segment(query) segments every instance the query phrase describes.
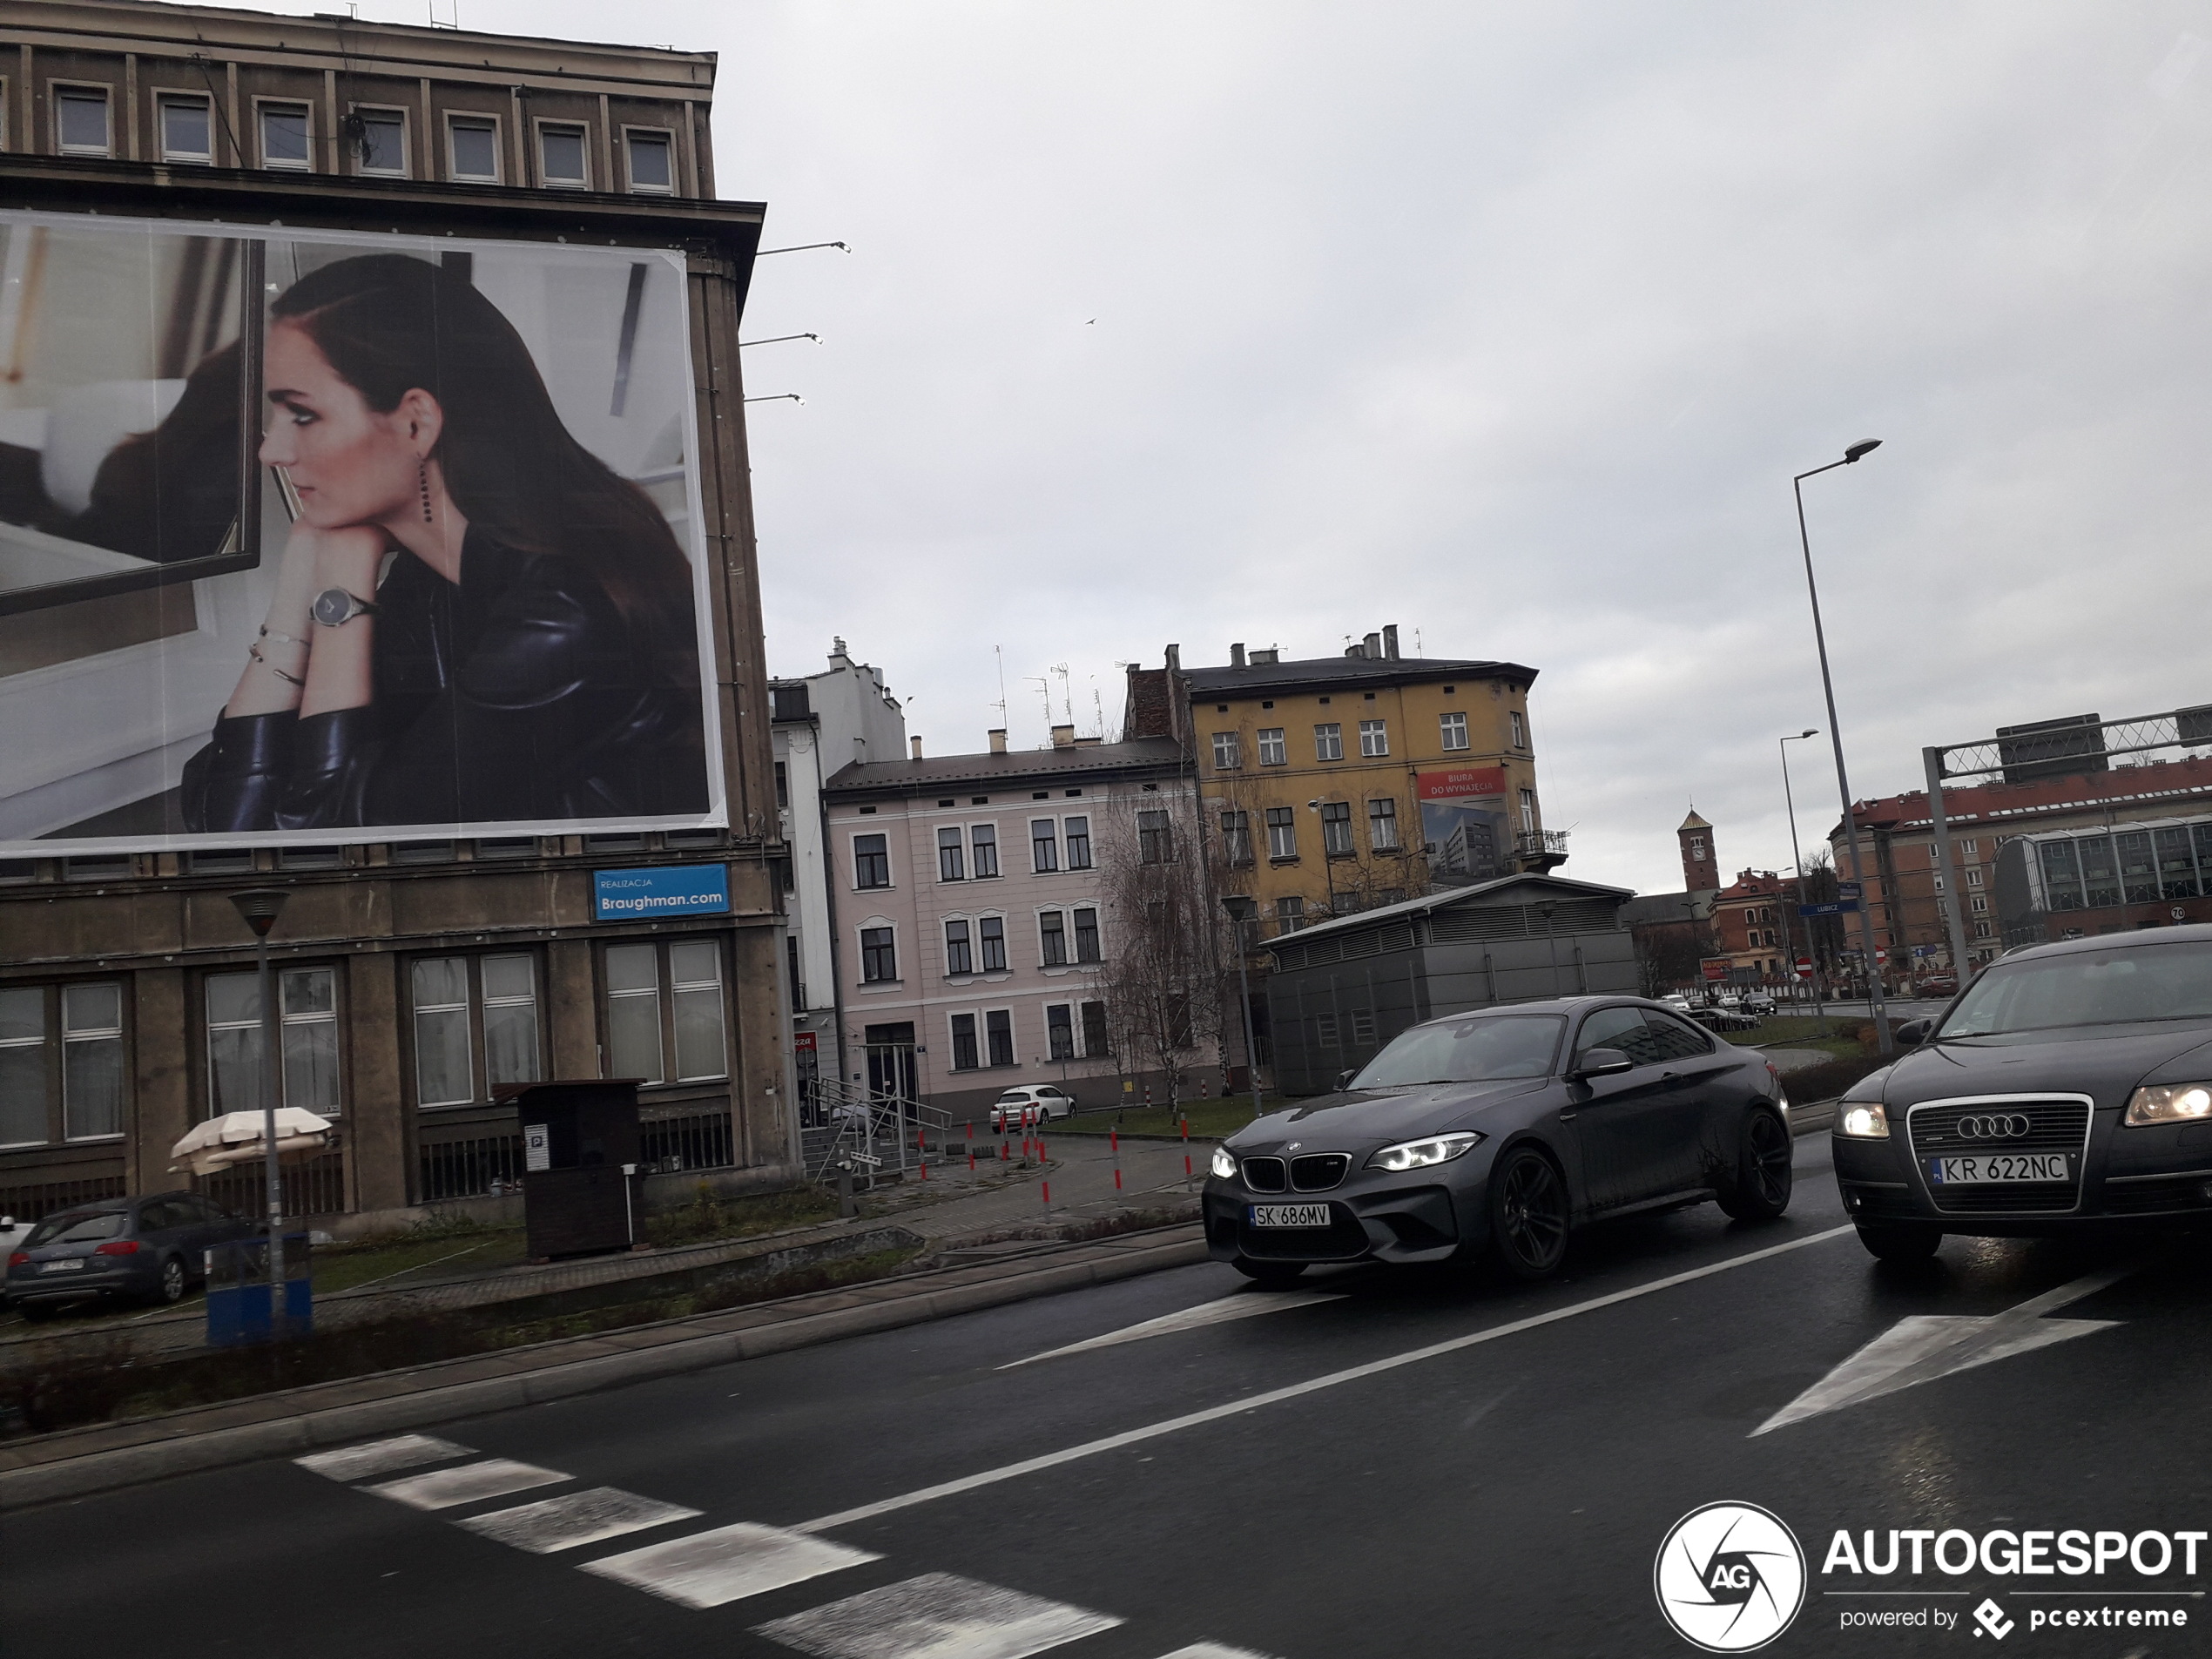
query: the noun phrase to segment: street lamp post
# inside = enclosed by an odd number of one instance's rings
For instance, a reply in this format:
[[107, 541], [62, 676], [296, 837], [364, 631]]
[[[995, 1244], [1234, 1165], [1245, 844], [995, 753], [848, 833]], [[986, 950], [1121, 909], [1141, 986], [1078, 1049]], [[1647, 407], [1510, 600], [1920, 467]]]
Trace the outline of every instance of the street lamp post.
[[232, 902], [256, 936], [258, 989], [261, 1032], [260, 1095], [264, 1121], [266, 1211], [268, 1240], [266, 1255], [272, 1332], [281, 1334], [285, 1322], [281, 1188], [276, 1123], [280, 1029], [267, 938], [289, 895], [283, 889], [259, 889], [233, 894]]
[[1886, 1020], [1885, 1003], [1864, 880], [1858, 837], [1838, 717], [1803, 502], [1802, 481], [1842, 465], [1853, 464], [1880, 444], [1880, 440], [1863, 440], [1848, 446], [1842, 459], [1795, 475], [1793, 481], [1801, 542], [1834, 756], [1852, 880], [1859, 888], [1858, 913], [1871, 1016], [1876, 1025], [1879, 1052], [1886, 1055], [1895, 1050]]
[[[1794, 817], [1794, 806], [1788, 769], [1786, 744], [1791, 741], [1808, 739], [1818, 734], [1817, 728], [1778, 738], [1778, 743], [1796, 875], [1798, 904], [1802, 907], [1808, 903], [1800, 847]], [[1808, 940], [1808, 959], [1812, 964], [1812, 981], [1817, 1019], [1825, 1021], [1820, 975], [1820, 968], [1814, 940], [1814, 919], [1804, 917]], [[1785, 940], [1789, 933], [1785, 916]]]
[[1239, 974], [1240, 997], [1249, 1083], [1251, 1088], [1255, 1119], [1262, 1115], [1261, 1092], [1257, 1069], [1255, 1037], [1250, 999], [1246, 961], [1247, 948], [1246, 926], [1257, 919], [1258, 907], [1257, 900], [1246, 895], [1224, 895], [1223, 902], [1236, 927], [1236, 952]]

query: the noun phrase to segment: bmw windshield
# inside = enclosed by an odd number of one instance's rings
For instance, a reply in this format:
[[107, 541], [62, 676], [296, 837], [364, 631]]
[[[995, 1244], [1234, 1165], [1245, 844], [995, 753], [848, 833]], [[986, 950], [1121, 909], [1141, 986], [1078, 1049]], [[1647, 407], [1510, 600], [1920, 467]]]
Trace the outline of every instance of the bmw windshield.
[[1350, 1085], [1356, 1089], [1453, 1082], [1473, 1082], [1539, 1078], [1548, 1076], [1564, 1028], [1564, 1019], [1554, 1015], [1505, 1015], [1472, 1018], [1417, 1027], [1396, 1038], [1367, 1064]]
[[1950, 1041], [2072, 1027], [2177, 1020], [2212, 1020], [2212, 942], [2189, 941], [2169, 944], [2141, 943], [2089, 952], [2074, 952], [1993, 966], [1966, 992], [1941, 1024], [1935, 1040]]

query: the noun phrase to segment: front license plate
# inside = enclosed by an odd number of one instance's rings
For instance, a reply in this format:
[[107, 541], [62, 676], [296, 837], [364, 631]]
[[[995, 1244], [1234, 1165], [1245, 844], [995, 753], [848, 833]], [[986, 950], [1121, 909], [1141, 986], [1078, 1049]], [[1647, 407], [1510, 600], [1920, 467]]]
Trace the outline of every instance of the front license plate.
[[84, 1258], [64, 1258], [47, 1261], [41, 1265], [41, 1271], [47, 1273], [76, 1271], [82, 1271], [85, 1264]]
[[1326, 1204], [1249, 1206], [1249, 1224], [1255, 1228], [1325, 1229], [1331, 1225], [1329, 1208]]
[[1929, 1161], [1931, 1181], [1939, 1185], [1959, 1185], [1998, 1183], [2040, 1182], [2064, 1182], [2070, 1178], [2066, 1153], [2048, 1154], [1997, 1154], [1939, 1157]]

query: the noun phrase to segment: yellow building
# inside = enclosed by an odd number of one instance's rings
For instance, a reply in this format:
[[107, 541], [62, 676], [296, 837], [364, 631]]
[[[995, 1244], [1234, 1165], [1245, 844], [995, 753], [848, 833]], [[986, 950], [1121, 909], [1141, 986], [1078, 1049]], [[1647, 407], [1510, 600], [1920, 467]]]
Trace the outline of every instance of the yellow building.
[[1258, 899], [1266, 935], [1292, 931], [1307, 922], [1515, 873], [1548, 871], [1566, 860], [1564, 833], [1543, 830], [1527, 697], [1536, 671], [1508, 662], [1400, 658], [1393, 626], [1338, 657], [1285, 661], [1276, 652], [1232, 645], [1226, 666], [1184, 668], [1172, 645], [1163, 670], [1131, 669], [1126, 736], [1173, 736], [1186, 746], [1199, 777], [1211, 853], [1224, 887]]

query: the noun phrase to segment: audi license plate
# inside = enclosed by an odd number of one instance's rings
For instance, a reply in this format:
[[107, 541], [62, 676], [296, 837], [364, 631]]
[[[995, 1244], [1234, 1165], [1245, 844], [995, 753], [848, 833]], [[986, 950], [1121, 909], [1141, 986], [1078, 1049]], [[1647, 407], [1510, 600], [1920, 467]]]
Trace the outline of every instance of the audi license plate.
[[83, 1270], [85, 1264], [84, 1258], [48, 1260], [41, 1264], [41, 1271], [47, 1273]]
[[1331, 1225], [1329, 1206], [1325, 1204], [1249, 1205], [1250, 1225], [1258, 1228], [1325, 1229]]
[[1929, 1160], [1931, 1183], [1946, 1186], [1998, 1183], [2040, 1182], [2064, 1182], [2070, 1178], [2066, 1153], [1998, 1154], [1939, 1157]]

